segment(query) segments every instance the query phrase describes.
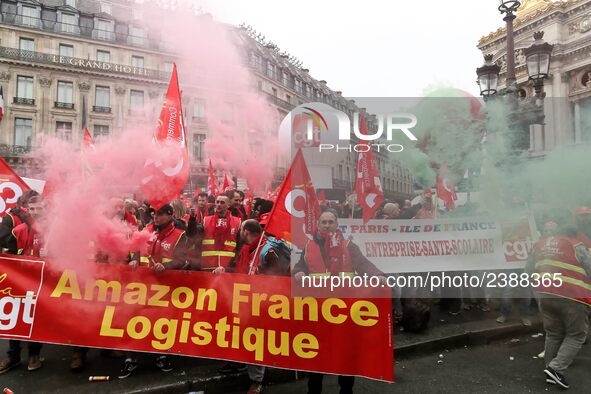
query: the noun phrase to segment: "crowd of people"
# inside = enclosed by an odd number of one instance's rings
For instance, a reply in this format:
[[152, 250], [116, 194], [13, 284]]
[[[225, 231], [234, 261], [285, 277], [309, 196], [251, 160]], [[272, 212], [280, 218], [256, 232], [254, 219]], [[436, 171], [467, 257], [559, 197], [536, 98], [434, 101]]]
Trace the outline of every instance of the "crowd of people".
[[[189, 202], [178, 199], [155, 209], [145, 202], [140, 203], [132, 199], [115, 198], [110, 201], [112, 210], [106, 213], [111, 219], [126, 223], [132, 231], [147, 231], [153, 234], [143, 251], [130, 251], [124, 256], [101, 250], [96, 251], [96, 263], [124, 263], [134, 270], [143, 265], [157, 272], [168, 270], [193, 270], [209, 272], [214, 275], [237, 273], [256, 275], [291, 275], [298, 282], [305, 275], [367, 275], [380, 277], [382, 282], [386, 275], [365, 257], [357, 245], [339, 230], [339, 218], [361, 217], [345, 203], [321, 202], [322, 212], [318, 219], [316, 232], [304, 249], [298, 261], [290, 262], [290, 244], [265, 233], [264, 229], [274, 202], [260, 197], [246, 202], [243, 191], [232, 190], [216, 196], [201, 193]], [[569, 388], [563, 373], [567, 369], [586, 339], [591, 289], [591, 259], [588, 254], [591, 243], [591, 208], [581, 207], [576, 212], [576, 229], [558, 224], [564, 219], [546, 219], [541, 238], [531, 252], [526, 272], [561, 273], [571, 287], [567, 293], [562, 289], [536, 289], [538, 304], [547, 334], [545, 350], [546, 367], [544, 371], [548, 382]], [[5, 253], [43, 257], [45, 253], [43, 236], [36, 224], [45, 214], [43, 197], [33, 191], [28, 191], [19, 198], [17, 206], [8, 213], [0, 225], [0, 246]], [[437, 215], [432, 195], [427, 192], [414, 205], [408, 200], [401, 203], [385, 201], [375, 216], [379, 219], [430, 219]], [[457, 294], [441, 296], [439, 304], [454, 315], [463, 309], [477, 308], [483, 311], [491, 311], [485, 294], [463, 294], [461, 288]], [[397, 322], [416, 320], [418, 314], [428, 314], [428, 307], [415, 296], [403, 295], [399, 289], [393, 289], [394, 313]], [[228, 363], [219, 370], [224, 373], [247, 369], [251, 382], [249, 394], [261, 393], [265, 366]], [[0, 374], [10, 371], [21, 364], [21, 341], [9, 340], [8, 357], [0, 362]], [[107, 355], [124, 358], [119, 378], [127, 378], [139, 367], [134, 353], [110, 350]], [[42, 367], [41, 343], [28, 342], [28, 371], [34, 371]], [[84, 370], [88, 348], [73, 347], [70, 367], [72, 371]], [[321, 393], [323, 374], [311, 373], [308, 382], [308, 393]], [[157, 367], [164, 372], [173, 370], [173, 362], [169, 356], [158, 354], [155, 361]], [[522, 296], [522, 323], [528, 326], [532, 296]], [[353, 393], [353, 377], [340, 376], [341, 393]], [[503, 301], [498, 322], [504, 324], [511, 309], [511, 302]]]

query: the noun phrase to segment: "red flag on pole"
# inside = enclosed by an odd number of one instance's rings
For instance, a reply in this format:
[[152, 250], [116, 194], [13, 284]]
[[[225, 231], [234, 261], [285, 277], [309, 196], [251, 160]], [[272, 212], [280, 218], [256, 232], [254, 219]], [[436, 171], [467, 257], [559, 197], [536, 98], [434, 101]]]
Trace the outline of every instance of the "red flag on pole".
[[446, 176], [441, 175], [437, 177], [436, 184], [436, 189], [437, 197], [444, 201], [445, 207], [449, 210], [455, 209], [455, 200], [457, 200], [457, 196], [455, 190], [455, 186], [453, 182]]
[[315, 191], [301, 149], [299, 149], [287, 174], [280, 187], [277, 199], [269, 216], [265, 231], [279, 238], [284, 239], [302, 248], [311, 237], [316, 229], [318, 218], [320, 214], [320, 209]]
[[[384, 196], [375, 160], [371, 149], [368, 149], [367, 152], [359, 152], [358, 157], [356, 182], [355, 183], [355, 190], [357, 197], [357, 203], [361, 206], [363, 213], [363, 223], [365, 223], [374, 217], [377, 210], [384, 200]], [[360, 132], [367, 135], [367, 129], [365, 115], [364, 112], [361, 116]], [[368, 141], [361, 141], [360, 144], [368, 145]]]
[[214, 172], [211, 159], [209, 161], [209, 172], [208, 185], [208, 189], [209, 195], [217, 196], [219, 193], [218, 185], [217, 183], [217, 179]]
[[197, 187], [194, 193], [194, 197], [198, 197], [198, 196], [201, 192], [201, 188]]
[[95, 148], [94, 140], [89, 131], [88, 128], [85, 128], [83, 139], [83, 149], [87, 150], [90, 149], [94, 150]]
[[9, 209], [15, 207], [18, 199], [25, 191], [30, 190], [29, 186], [21, 179], [19, 175], [15, 173], [13, 169], [0, 157], [0, 218], [5, 216]]
[[171, 158], [166, 163], [161, 160], [147, 160], [145, 167], [145, 175], [142, 180], [141, 191], [144, 196], [156, 210], [179, 196], [187, 181], [189, 174], [189, 162], [182, 109], [181, 96], [178, 80], [177, 69], [175, 63], [168, 88], [154, 135], [154, 143], [167, 152], [162, 157]]
[[234, 188], [234, 182], [229, 178], [228, 177], [226, 173], [224, 173], [224, 178], [222, 188], [222, 192], [227, 192], [232, 189]]

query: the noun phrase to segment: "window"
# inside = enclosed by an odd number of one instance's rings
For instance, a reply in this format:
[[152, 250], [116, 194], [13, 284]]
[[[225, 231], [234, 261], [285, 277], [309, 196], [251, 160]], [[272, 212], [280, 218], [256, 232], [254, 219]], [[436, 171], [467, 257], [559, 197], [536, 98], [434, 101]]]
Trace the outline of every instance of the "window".
[[275, 79], [276, 77], [276, 66], [271, 62], [273, 61], [267, 61], [267, 76], [272, 79]]
[[131, 60], [131, 64], [133, 67], [140, 68], [144, 68], [144, 58], [139, 56], [132, 56]]
[[273, 96], [277, 97], [278, 96], [278, 92], [276, 88], [272, 88], [272, 92]]
[[97, 50], [97, 55], [96, 57], [97, 61], [102, 62], [109, 63], [110, 61], [110, 52], [108, 51], [101, 50]]
[[76, 0], [65, 0], [65, 5], [75, 8], [76, 8]]
[[15, 118], [15, 130], [14, 145], [19, 146], [25, 146], [30, 147], [32, 140], [32, 119]]
[[34, 26], [40, 26], [40, 13], [38, 8], [23, 5], [21, 9], [21, 22], [23, 25]]
[[59, 45], [59, 55], [61, 56], [70, 57], [74, 57], [74, 48], [72, 45], [60, 44]]
[[305, 84], [305, 94], [307, 97], [311, 97], [311, 86], [309, 84]]
[[71, 141], [72, 139], [72, 122], [58, 122], [60, 121], [56, 122], [56, 136], [66, 141]]
[[294, 81], [295, 91], [299, 93], [302, 93], [302, 81], [296, 78]]
[[143, 109], [144, 105], [144, 92], [139, 90], [131, 90], [130, 93], [130, 108], [135, 110], [139, 109]]
[[250, 55], [250, 65], [258, 70], [262, 69], [261, 68], [261, 57], [253, 52], [251, 52]]
[[109, 133], [109, 126], [105, 125], [94, 125], [93, 135], [94, 139], [103, 138], [104, 138], [108, 137]]
[[34, 41], [33, 39], [25, 38], [20, 38], [19, 43], [19, 49], [22, 50], [29, 51], [33, 51], [35, 50]]
[[193, 155], [194, 160], [201, 161], [203, 161], [204, 145], [206, 137], [206, 135], [204, 134], [194, 134], [193, 137]]
[[17, 97], [27, 99], [33, 99], [33, 77], [25, 76], [17, 76]]
[[193, 112], [192, 116], [195, 118], [202, 118], [202, 119], [206, 118], [206, 114], [205, 101], [200, 99], [196, 99], [193, 104]]
[[112, 5], [108, 3], [100, 2], [100, 9], [101, 13], [105, 13], [111, 15], [112, 13]]
[[292, 97], [290, 95], [286, 95], [286, 101], [291, 104], [292, 102]]
[[282, 74], [282, 81], [283, 85], [288, 86], [289, 86], [289, 74], [287, 72], [283, 71]]
[[132, 26], [130, 26], [129, 31], [128, 41], [130, 44], [139, 45], [144, 45], [146, 44], [147, 32], [145, 29]]
[[114, 25], [112, 21], [102, 19], [98, 19], [97, 21], [95, 33], [96, 38], [106, 40], [114, 40]]
[[77, 26], [77, 22], [76, 15], [68, 13], [62, 13], [61, 16], [61, 31], [63, 32], [74, 33]]
[[173, 67], [173, 63], [171, 62], [165, 62], [164, 65], [164, 71], [167, 73], [172, 73]]
[[96, 86], [95, 95], [95, 106], [105, 108], [110, 107], [110, 89], [109, 87], [101, 86]]
[[62, 81], [58, 81], [57, 101], [60, 103], [65, 103], [69, 104], [73, 103], [73, 83], [71, 82]]

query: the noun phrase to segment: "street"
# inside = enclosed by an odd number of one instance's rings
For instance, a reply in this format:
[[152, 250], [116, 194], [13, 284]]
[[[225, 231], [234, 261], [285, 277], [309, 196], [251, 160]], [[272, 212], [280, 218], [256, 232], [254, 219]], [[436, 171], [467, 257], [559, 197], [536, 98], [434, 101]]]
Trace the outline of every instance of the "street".
[[[563, 392], [560, 388], [547, 384], [542, 371], [544, 367], [543, 360], [533, 358], [543, 349], [543, 337], [535, 338], [528, 335], [511, 339], [507, 339], [484, 346], [462, 348], [406, 359], [397, 360], [395, 364], [395, 383], [391, 384], [363, 379], [356, 379], [354, 392], [367, 394], [398, 392], [405, 393], [522, 393]], [[591, 362], [591, 345], [587, 344], [583, 348], [576, 360], [565, 374], [570, 386], [569, 393], [588, 393], [591, 380], [589, 369]], [[275, 394], [306, 393], [306, 378], [299, 381], [267, 387], [264, 393]], [[324, 381], [324, 393], [338, 393], [337, 377], [327, 376]]]

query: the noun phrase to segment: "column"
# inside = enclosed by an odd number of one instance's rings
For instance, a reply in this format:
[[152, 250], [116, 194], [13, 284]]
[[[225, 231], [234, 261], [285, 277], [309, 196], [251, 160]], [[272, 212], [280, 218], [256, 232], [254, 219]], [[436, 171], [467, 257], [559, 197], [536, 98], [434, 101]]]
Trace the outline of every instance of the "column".
[[575, 143], [580, 143], [582, 139], [581, 132], [581, 116], [580, 105], [580, 101], [576, 101], [574, 104], [574, 116], [575, 138]]

